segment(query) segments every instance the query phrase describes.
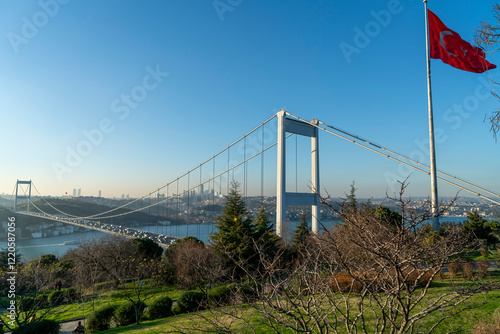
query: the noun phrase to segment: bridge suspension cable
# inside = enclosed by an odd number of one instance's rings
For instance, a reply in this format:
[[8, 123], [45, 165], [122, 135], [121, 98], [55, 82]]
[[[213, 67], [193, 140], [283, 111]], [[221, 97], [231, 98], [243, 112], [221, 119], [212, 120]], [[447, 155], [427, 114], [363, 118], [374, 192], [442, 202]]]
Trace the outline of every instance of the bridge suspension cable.
[[[189, 193], [194, 190], [208, 183], [213, 182], [227, 173], [233, 172], [233, 180], [234, 178], [234, 170], [242, 165], [245, 167], [244, 176], [244, 182], [247, 181], [246, 163], [275, 146], [276, 143], [272, 144], [253, 155], [247, 158], [246, 155], [246, 138], [261, 128], [274, 119], [276, 115], [273, 116], [225, 148], [175, 179], [169, 182], [141, 197], [109, 210], [100, 213], [87, 216], [79, 216], [70, 214], [57, 208], [47, 201], [35, 186], [36, 192], [47, 205], [59, 213], [75, 219], [96, 220], [114, 218], [145, 210], [157, 205], [176, 199], [178, 207], [180, 198], [178, 182], [186, 176], [188, 177], [188, 189], [186, 190], [188, 198], [188, 208], [189, 206]], [[167, 195], [165, 199], [159, 200], [155, 203], [143, 206], [139, 208], [124, 212], [115, 214], [111, 214], [118, 210], [123, 209], [154, 194], [159, 194], [159, 191], [165, 188], [167, 188]], [[190, 186], [190, 174], [194, 172], [199, 168], [200, 170], [200, 181], [202, 177], [201, 172], [201, 167], [213, 160], [214, 162], [212, 177], [194, 186]], [[232, 166], [229, 159], [229, 150], [243, 140], [244, 146], [244, 160]], [[228, 151], [228, 168], [215, 176], [215, 158]], [[168, 198], [168, 187], [173, 184], [177, 184], [177, 194]], [[47, 214], [37, 206], [34, 206], [40, 211]], [[245, 186], [245, 194], [246, 192], [246, 183]], [[228, 191], [229, 189], [229, 181], [228, 183]]]
[[[326, 132], [376, 153], [425, 174], [430, 175], [430, 172], [423, 169], [417, 166], [429, 169], [430, 167], [420, 162], [395, 152], [349, 132], [325, 123], [321, 121], [318, 121], [318, 125], [300, 118], [287, 112], [287, 115], [301, 121], [312, 125]], [[440, 170], [436, 170], [439, 174], [457, 181], [483, 192], [494, 196], [500, 198], [500, 194], [498, 194], [482, 187]], [[500, 201], [497, 201], [457, 183], [446, 179], [441, 176], [437, 176], [438, 179], [453, 186], [482, 198], [493, 203], [500, 205]], [[400, 159], [391, 156], [391, 154], [400, 158]], [[402, 159], [407, 161], [400, 160]]]
[[[67, 213], [57, 208], [46, 200], [33, 183], [33, 187], [42, 200], [51, 208], [59, 213], [75, 219], [96, 220], [114, 218], [145, 210], [166, 203], [167, 207], [169, 202], [173, 204], [173, 208], [180, 214], [181, 193], [179, 195], [179, 182], [187, 176], [187, 196], [188, 215], [191, 203], [190, 193], [196, 189], [200, 189], [200, 199], [202, 198], [201, 191], [203, 186], [212, 184], [212, 204], [215, 205], [215, 181], [227, 174], [227, 188], [229, 193], [229, 180], [235, 177], [234, 171], [239, 167], [243, 165], [244, 194], [247, 195], [248, 170], [247, 163], [251, 160], [260, 155], [261, 159], [261, 194], [263, 198], [264, 190], [264, 153], [278, 144], [274, 142], [266, 147], [264, 141], [264, 126], [277, 116], [274, 115], [263, 123], [220, 151], [180, 176], [143, 196], [121, 205], [103, 212], [87, 216], [78, 216]], [[320, 121], [316, 123], [308, 121], [287, 112], [286, 115], [350, 142], [387, 158], [430, 176], [429, 166], [403, 155], [388, 149], [371, 141], [339, 128]], [[438, 170], [438, 179], [453, 186], [499, 205], [500, 201], [495, 200], [484, 195], [488, 194], [493, 197], [500, 198], [499, 194], [464, 180], [451, 174]], [[260, 151], [247, 157], [247, 137], [262, 128], [262, 141]], [[231, 148], [242, 142], [243, 148], [243, 160], [238, 163], [231, 164]], [[227, 151], [227, 169], [216, 172], [216, 158], [220, 156]], [[123, 212], [115, 212], [121, 209], [124, 209], [149, 197], [148, 204]], [[199, 168], [199, 184], [191, 185], [191, 173], [195, 172]], [[203, 171], [211, 170], [208, 163], [212, 161], [212, 171], [211, 176], [203, 180]], [[166, 197], [160, 201], [160, 191], [166, 188]], [[33, 201], [29, 200], [32, 206], [46, 215]], [[176, 194], [170, 194], [170, 188], [175, 185], [177, 189]], [[151, 201], [152, 194], [157, 194], [157, 201]], [[220, 194], [222, 192], [222, 181], [219, 185]], [[295, 134], [291, 133], [286, 136], [286, 139]], [[295, 164], [297, 173], [297, 151]], [[297, 150], [297, 142], [295, 142], [295, 150]], [[296, 188], [297, 186], [297, 174], [296, 177]], [[207, 164], [207, 168], [202, 167]]]

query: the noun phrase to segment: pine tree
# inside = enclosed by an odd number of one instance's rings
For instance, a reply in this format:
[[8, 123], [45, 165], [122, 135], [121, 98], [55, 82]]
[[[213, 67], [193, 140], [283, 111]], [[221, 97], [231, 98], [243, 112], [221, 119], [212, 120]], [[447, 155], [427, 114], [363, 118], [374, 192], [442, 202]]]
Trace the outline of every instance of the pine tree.
[[310, 235], [310, 230], [308, 226], [308, 223], [306, 219], [306, 213], [303, 213], [301, 217], [301, 221], [300, 222], [297, 226], [294, 232], [292, 239], [292, 246], [295, 251], [300, 252], [304, 246], [306, 240]]
[[259, 245], [264, 251], [267, 255], [272, 255], [276, 252], [278, 245], [277, 245], [279, 238], [273, 231], [273, 225], [265, 213], [264, 206], [261, 206], [254, 221], [254, 239], [257, 245]]
[[222, 215], [216, 218], [216, 231], [211, 235], [211, 239], [214, 245], [216, 251], [224, 260], [229, 265], [234, 264], [234, 261], [238, 261], [249, 262], [253, 254], [253, 243], [254, 231], [252, 221], [248, 215], [248, 211], [243, 198], [239, 191], [239, 183], [233, 182], [229, 193], [226, 198], [226, 202], [222, 210]]
[[350, 193], [346, 198], [347, 205], [347, 209], [355, 213], [358, 208], [358, 204], [355, 193], [356, 189], [355, 187], [355, 183], [354, 182], [351, 184], [351, 188]]

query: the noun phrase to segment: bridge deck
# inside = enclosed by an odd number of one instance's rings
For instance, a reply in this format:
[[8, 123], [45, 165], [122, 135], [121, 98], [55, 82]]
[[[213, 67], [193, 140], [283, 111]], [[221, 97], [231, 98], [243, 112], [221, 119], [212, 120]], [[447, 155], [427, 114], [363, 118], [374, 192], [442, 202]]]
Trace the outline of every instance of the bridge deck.
[[172, 236], [165, 235], [132, 228], [113, 225], [81, 219], [76, 219], [64, 217], [53, 216], [42, 214], [22, 212], [15, 212], [18, 214], [35, 217], [43, 219], [47, 219], [63, 223], [69, 224], [115, 235], [121, 236], [132, 239], [133, 238], [149, 238], [158, 243], [161, 247], [166, 248], [173, 242], [179, 238]]

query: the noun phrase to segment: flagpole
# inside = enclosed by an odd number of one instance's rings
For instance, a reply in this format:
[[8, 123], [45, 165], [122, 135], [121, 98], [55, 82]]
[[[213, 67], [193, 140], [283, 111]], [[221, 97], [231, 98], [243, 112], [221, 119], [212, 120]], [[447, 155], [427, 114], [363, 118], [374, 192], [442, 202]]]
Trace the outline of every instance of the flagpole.
[[[437, 181], [436, 170], [436, 161], [435, 150], [434, 135], [433, 112], [432, 98], [431, 81], [430, 55], [429, 48], [429, 28], [428, 19], [427, 0], [423, 0], [425, 9], [425, 19], [426, 41], [427, 70], [428, 101], [429, 127], [430, 162], [431, 190], [431, 212], [433, 216], [437, 215], [438, 201]], [[439, 230], [439, 217], [433, 217], [432, 225], [434, 230]]]

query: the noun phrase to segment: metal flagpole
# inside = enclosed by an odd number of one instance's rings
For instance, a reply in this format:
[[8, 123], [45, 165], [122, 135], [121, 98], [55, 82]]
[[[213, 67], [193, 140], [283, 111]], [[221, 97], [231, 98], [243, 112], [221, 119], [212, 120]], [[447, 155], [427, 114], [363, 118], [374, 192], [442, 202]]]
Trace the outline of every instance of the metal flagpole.
[[[431, 213], [435, 216], [437, 212], [438, 204], [438, 199], [436, 165], [435, 149], [434, 136], [433, 113], [432, 99], [431, 82], [430, 56], [429, 47], [429, 30], [428, 19], [427, 0], [423, 0], [425, 9], [425, 19], [426, 39], [427, 73], [428, 99], [429, 128], [430, 159], [431, 192]], [[439, 230], [439, 217], [434, 217], [432, 224], [434, 230]]]

